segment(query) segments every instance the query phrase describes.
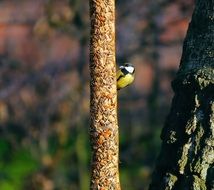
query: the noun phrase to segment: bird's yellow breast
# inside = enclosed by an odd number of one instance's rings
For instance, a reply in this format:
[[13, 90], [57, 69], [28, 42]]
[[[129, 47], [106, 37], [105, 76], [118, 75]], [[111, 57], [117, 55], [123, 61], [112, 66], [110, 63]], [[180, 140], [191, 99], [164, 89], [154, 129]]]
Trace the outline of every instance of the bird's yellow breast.
[[117, 73], [117, 88], [118, 90], [127, 86], [133, 82], [134, 80], [134, 76], [130, 74], [123, 75], [125, 74], [123, 73], [119, 70]]

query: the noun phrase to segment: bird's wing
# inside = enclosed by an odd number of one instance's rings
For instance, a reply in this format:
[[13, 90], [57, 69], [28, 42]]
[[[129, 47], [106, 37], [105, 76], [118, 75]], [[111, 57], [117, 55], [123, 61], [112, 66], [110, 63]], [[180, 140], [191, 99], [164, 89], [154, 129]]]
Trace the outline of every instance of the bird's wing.
[[125, 74], [123, 73], [121, 69], [120, 68], [117, 72], [117, 81], [121, 78], [125, 76]]

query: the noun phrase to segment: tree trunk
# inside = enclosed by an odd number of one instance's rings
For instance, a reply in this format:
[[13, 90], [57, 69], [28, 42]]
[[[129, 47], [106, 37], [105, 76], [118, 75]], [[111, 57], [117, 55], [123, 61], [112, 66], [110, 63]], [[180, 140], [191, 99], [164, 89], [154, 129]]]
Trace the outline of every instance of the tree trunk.
[[90, 48], [90, 69], [91, 79], [90, 83], [91, 91], [91, 100], [90, 104], [91, 118], [90, 134], [92, 145], [92, 159], [91, 182], [90, 189], [97, 190], [119, 190], [120, 188], [118, 166], [118, 150], [119, 152], [118, 143], [118, 133], [117, 110], [117, 100], [116, 77], [115, 50], [115, 4], [114, 0], [90, 0], [91, 35]]
[[214, 189], [214, 0], [196, 0], [196, 5], [184, 44], [180, 67], [175, 80], [171, 83], [175, 94], [172, 102], [172, 106], [161, 135], [162, 142], [162, 146], [149, 190], [209, 190]]

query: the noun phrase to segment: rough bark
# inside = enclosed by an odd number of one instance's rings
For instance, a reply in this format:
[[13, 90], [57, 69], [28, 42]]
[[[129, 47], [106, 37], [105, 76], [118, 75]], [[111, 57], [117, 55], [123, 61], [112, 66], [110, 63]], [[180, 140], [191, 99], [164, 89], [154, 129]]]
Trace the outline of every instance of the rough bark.
[[116, 78], [115, 49], [115, 4], [114, 0], [90, 0], [91, 35], [90, 48], [90, 69], [91, 79], [90, 83], [91, 91], [91, 100], [90, 104], [91, 118], [90, 134], [92, 145], [92, 159], [91, 182], [90, 189], [111, 190], [119, 190], [120, 188], [118, 166], [118, 133], [117, 110], [117, 101]]
[[191, 23], [190, 23], [185, 41], [184, 40], [183, 52], [180, 67], [175, 80], [172, 83], [172, 87], [175, 93], [172, 103], [172, 106], [161, 135], [162, 142], [162, 146], [149, 190], [210, 190], [214, 189], [214, 0], [197, 0]]

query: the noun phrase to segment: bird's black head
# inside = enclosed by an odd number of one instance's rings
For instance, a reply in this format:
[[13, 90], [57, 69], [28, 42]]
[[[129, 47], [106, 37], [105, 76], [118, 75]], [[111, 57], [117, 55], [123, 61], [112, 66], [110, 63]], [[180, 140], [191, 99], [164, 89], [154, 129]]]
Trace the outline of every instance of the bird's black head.
[[128, 73], [132, 74], [136, 71], [135, 70], [134, 66], [130, 63], [126, 63], [124, 66], [124, 67]]

